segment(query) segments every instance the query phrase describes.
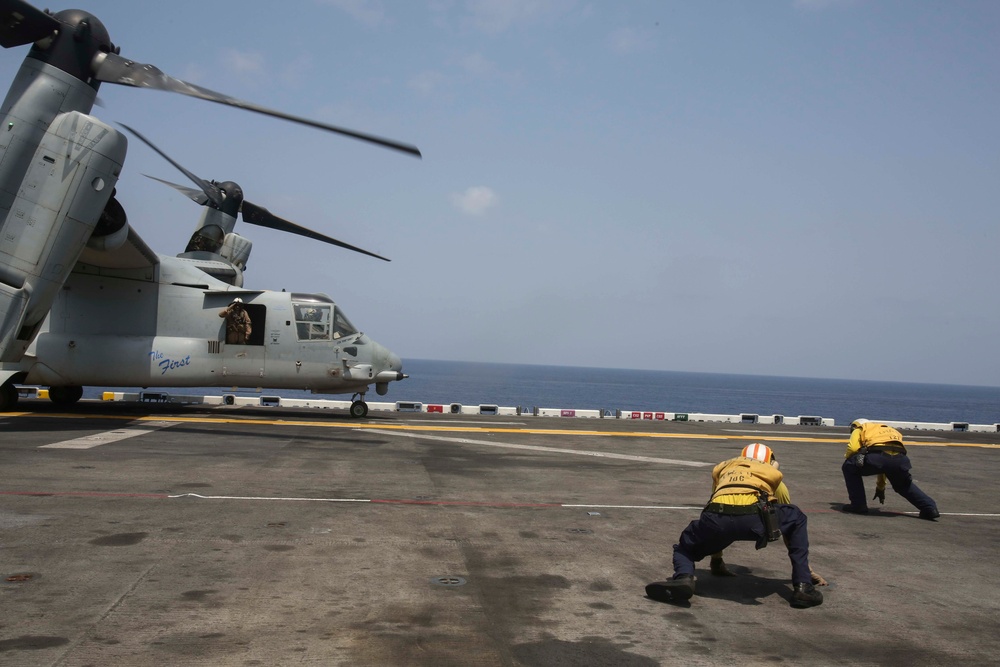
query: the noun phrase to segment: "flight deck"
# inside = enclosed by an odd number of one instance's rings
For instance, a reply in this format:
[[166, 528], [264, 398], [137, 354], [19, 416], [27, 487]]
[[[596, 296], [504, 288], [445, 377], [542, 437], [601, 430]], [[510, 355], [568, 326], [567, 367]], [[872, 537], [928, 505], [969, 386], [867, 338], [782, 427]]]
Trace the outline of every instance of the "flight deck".
[[[840, 513], [847, 496], [841, 471], [848, 427], [372, 412], [363, 421], [329, 410], [81, 401], [68, 412], [44, 400], [21, 400], [15, 413], [0, 413], [0, 449], [4, 464], [0, 498], [0, 664], [35, 665], [542, 665], [967, 665], [994, 664], [1000, 647], [1000, 606], [994, 581], [1000, 540], [1000, 505], [995, 490], [1000, 471], [1000, 433], [905, 431], [916, 482], [940, 505], [941, 520], [928, 522], [889, 488], [885, 505], [866, 517]], [[647, 599], [643, 586], [671, 575], [671, 546], [708, 499], [712, 467], [755, 440], [774, 448], [793, 500], [808, 516], [811, 566], [829, 581], [821, 607], [791, 609], [790, 563], [780, 540], [757, 552], [751, 543], [736, 543], [724, 554], [736, 578], [713, 578], [705, 561], [699, 564], [696, 595], [689, 603], [666, 604]]]

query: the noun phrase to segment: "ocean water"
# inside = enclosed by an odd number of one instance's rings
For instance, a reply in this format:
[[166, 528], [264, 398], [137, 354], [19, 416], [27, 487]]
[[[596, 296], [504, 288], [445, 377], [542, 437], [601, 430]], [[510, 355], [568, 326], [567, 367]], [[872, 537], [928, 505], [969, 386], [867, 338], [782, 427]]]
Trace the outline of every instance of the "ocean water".
[[390, 394], [385, 399], [369, 394], [368, 400], [410, 400], [431, 403], [491, 404], [521, 407], [628, 410], [798, 416], [833, 418], [837, 424], [847, 424], [859, 417], [884, 420], [984, 424], [1000, 423], [1000, 387], [989, 387], [703, 373], [418, 360], [404, 360], [404, 371], [411, 377], [390, 387]]
[[[389, 394], [382, 398], [372, 391], [365, 397], [369, 401], [417, 401], [427, 404], [497, 405], [505, 407], [677, 412], [723, 414], [783, 415], [787, 417], [810, 416], [834, 419], [836, 424], [845, 425], [858, 418], [941, 423], [1000, 424], [1000, 387], [967, 386], [662, 371], [610, 369], [405, 359], [403, 368], [410, 378], [390, 384]], [[307, 392], [264, 390], [265, 394], [294, 398], [348, 399], [346, 395], [314, 395]], [[172, 393], [189, 393], [253, 395], [257, 392], [213, 389], [193, 390], [172, 388], [162, 390]], [[102, 389], [87, 388], [84, 396], [98, 398]]]

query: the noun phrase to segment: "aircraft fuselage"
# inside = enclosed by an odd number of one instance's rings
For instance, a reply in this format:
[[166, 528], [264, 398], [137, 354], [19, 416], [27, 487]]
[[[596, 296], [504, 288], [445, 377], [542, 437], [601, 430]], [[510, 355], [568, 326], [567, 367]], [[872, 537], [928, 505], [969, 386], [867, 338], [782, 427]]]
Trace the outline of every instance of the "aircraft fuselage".
[[[24, 359], [29, 368], [23, 383], [56, 386], [266, 387], [309, 390], [316, 393], [364, 393], [372, 383], [382, 395], [391, 381], [402, 379], [400, 358], [353, 327], [340, 308], [326, 295], [237, 289], [214, 279], [197, 269], [197, 262], [163, 256], [156, 267], [114, 270], [78, 265], [55, 300], [49, 316]], [[243, 300], [253, 325], [246, 344], [227, 343], [225, 319], [219, 315], [237, 296]], [[147, 280], [150, 271], [159, 274], [156, 280]]]

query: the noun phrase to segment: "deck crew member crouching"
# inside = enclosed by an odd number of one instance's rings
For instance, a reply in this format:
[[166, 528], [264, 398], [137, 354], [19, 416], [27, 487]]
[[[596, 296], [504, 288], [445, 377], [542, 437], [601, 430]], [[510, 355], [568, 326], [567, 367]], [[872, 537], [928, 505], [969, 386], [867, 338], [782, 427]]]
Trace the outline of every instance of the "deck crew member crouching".
[[808, 539], [805, 514], [795, 505], [777, 503], [776, 493], [783, 478], [772, 450], [765, 445], [754, 443], [744, 448], [738, 457], [721, 462], [712, 471], [712, 496], [698, 519], [688, 525], [673, 548], [673, 579], [648, 584], [645, 591], [650, 598], [660, 601], [683, 601], [691, 598], [695, 592], [694, 563], [721, 551], [736, 541], [754, 541], [759, 549], [783, 535], [792, 567], [793, 594], [790, 602], [793, 607], [804, 608], [821, 605], [823, 594], [814, 587], [808, 559]]
[[[723, 551], [711, 555], [710, 562], [710, 571], [714, 576], [731, 577], [739, 576], [729, 570], [724, 560]], [[792, 504], [789, 492], [783, 480], [779, 483], [774, 495], [778, 504]], [[828, 582], [820, 575], [814, 571], [810, 565], [811, 582], [816, 586], [827, 586]], [[778, 465], [776, 459], [773, 464], [776, 468]], [[787, 548], [787, 536], [784, 537]]]
[[895, 491], [918, 509], [920, 518], [933, 521], [941, 516], [934, 500], [913, 483], [910, 462], [899, 431], [887, 425], [865, 419], [858, 419], [851, 423], [851, 433], [842, 468], [850, 503], [842, 507], [843, 512], [858, 514], [868, 514], [868, 509], [863, 477], [878, 474], [874, 498], [884, 505], [886, 478]]

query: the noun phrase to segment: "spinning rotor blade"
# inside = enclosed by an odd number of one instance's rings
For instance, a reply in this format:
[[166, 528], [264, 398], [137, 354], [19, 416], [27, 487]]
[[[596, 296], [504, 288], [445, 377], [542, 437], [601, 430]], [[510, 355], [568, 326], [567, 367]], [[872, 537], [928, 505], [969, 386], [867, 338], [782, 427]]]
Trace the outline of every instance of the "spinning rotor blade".
[[412, 145], [288, 114], [234, 98], [210, 90], [169, 76], [153, 65], [138, 63], [112, 53], [103, 53], [96, 56], [95, 60], [97, 64], [95, 78], [104, 82], [143, 88], [149, 88], [178, 93], [275, 117], [343, 135], [421, 157], [419, 149]]
[[265, 208], [244, 200], [242, 207], [242, 219], [248, 223], [281, 231], [295, 234], [324, 242], [386, 261], [392, 261], [387, 258], [329, 237], [276, 216]]
[[82, 10], [64, 10], [54, 13], [40, 10], [24, 0], [0, 0], [0, 45], [7, 48], [34, 43], [29, 56], [59, 69], [97, 90], [101, 82], [178, 93], [332, 132], [420, 157], [420, 151], [413, 145], [289, 114], [235, 98], [171, 77], [153, 65], [141, 63], [119, 56], [119, 48], [112, 43], [108, 32], [100, 19]]
[[[221, 190], [212, 183], [205, 181], [186, 169], [170, 157], [144, 136], [136, 130], [123, 123], [118, 123], [124, 128], [141, 140], [198, 186], [207, 198], [204, 202], [197, 199], [188, 192], [183, 192], [200, 204], [211, 202], [214, 208], [221, 208], [225, 197]], [[181, 187], [165, 181], [161, 181], [177, 189]]]
[[185, 186], [180, 185], [146, 174], [142, 174], [146, 177], [164, 184], [177, 190], [196, 203], [200, 205], [207, 205], [210, 201], [208, 197], [203, 191]]
[[[234, 186], [236, 200], [230, 197], [228, 207], [232, 207], [239, 201], [239, 209], [245, 222], [252, 224], [302, 236], [327, 243], [386, 261], [392, 261], [387, 258], [314, 231], [274, 215], [267, 209], [242, 199], [242, 193], [238, 185], [227, 182], [223, 187]], [[183, 167], [136, 130], [120, 122], [119, 124], [142, 141], [201, 188], [200, 190], [183, 186], [151, 176], [147, 177], [165, 184], [179, 191], [197, 203], [219, 209], [226, 200], [226, 194], [213, 182], [205, 181]], [[228, 211], [235, 216], [236, 209], [232, 208]]]
[[0, 4], [0, 45], [6, 48], [16, 47], [37, 41], [51, 34], [62, 27], [61, 23], [47, 13], [40, 10], [28, 3], [21, 0], [3, 0]]

